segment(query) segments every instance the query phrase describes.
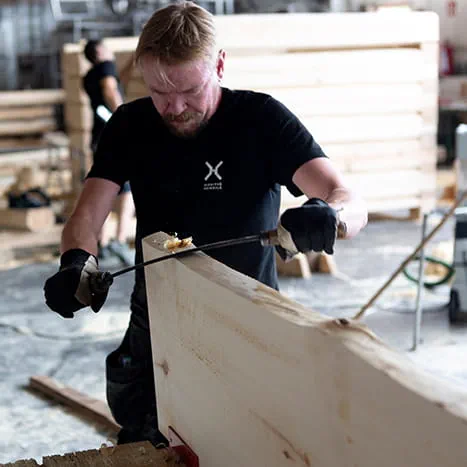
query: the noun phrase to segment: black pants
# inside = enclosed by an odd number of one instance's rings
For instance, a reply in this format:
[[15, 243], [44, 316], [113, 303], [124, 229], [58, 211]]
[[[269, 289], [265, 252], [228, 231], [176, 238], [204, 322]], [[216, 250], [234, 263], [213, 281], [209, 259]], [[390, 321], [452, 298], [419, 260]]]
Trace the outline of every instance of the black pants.
[[[134, 312], [135, 304], [132, 298], [132, 313], [130, 323], [122, 342], [116, 350], [109, 354], [106, 360], [107, 400], [111, 411], [115, 419], [122, 427], [118, 439], [118, 444], [148, 440], [154, 444], [167, 443], [165, 438], [158, 430], [154, 380], [150, 336], [147, 319]], [[145, 306], [145, 295], [144, 289], [135, 291], [143, 300], [139, 305]]]

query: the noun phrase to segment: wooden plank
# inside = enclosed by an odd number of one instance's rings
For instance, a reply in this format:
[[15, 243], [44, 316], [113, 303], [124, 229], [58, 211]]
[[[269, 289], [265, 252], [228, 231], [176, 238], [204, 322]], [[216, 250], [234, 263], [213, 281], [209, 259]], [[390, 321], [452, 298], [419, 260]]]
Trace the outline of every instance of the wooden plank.
[[70, 147], [83, 151], [89, 151], [91, 142], [91, 134], [89, 131], [85, 131], [81, 130], [82, 131], [72, 131], [69, 133], [70, 143]]
[[82, 78], [73, 76], [69, 77], [66, 74], [63, 78], [63, 86], [66, 92], [66, 100], [67, 104], [71, 102], [81, 104], [90, 105], [90, 101], [88, 96], [84, 90], [82, 86]]
[[362, 116], [356, 115], [351, 118], [342, 116], [329, 117], [301, 118], [300, 114], [297, 115], [321, 145], [329, 144], [356, 143], [378, 141], [386, 140], [387, 141], [419, 138], [423, 135], [436, 135], [436, 128], [430, 125], [424, 128], [423, 120], [420, 116], [403, 114]]
[[0, 138], [0, 154], [3, 152], [18, 149], [22, 149], [42, 147], [44, 146], [44, 142], [41, 135], [41, 137], [25, 137], [21, 138], [15, 137], [4, 137]]
[[416, 83], [422, 81], [437, 80], [438, 70], [436, 63], [425, 62], [423, 54], [418, 48], [397, 48], [393, 49], [363, 50], [350, 50], [334, 52], [320, 52], [286, 53], [271, 55], [260, 55], [243, 57], [227, 54], [225, 75], [223, 80], [224, 86], [240, 89], [267, 87], [281, 87], [333, 85], [366, 84]]
[[[424, 94], [420, 84], [392, 84], [390, 85], [363, 85], [341, 86], [326, 86], [311, 88], [289, 88], [279, 89], [261, 88], [257, 90], [271, 95], [280, 101], [292, 111], [302, 117], [329, 116], [348, 116], [372, 114], [399, 114], [410, 113], [415, 114], [427, 108], [428, 104], [432, 104], [431, 96]], [[437, 106], [431, 105], [434, 110]]]
[[13, 463], [0, 464], [1, 467], [36, 467], [40, 465], [33, 459], [30, 459], [26, 460], [20, 460]]
[[55, 112], [53, 107], [49, 106], [33, 106], [29, 107], [24, 107], [14, 108], [0, 109], [0, 120], [14, 120], [31, 119], [45, 117], [53, 117]]
[[393, 171], [388, 171], [365, 173], [346, 173], [346, 180], [348, 184], [358, 190], [361, 195], [366, 199], [403, 196], [405, 197], [418, 196], [424, 191], [434, 192], [436, 189], [436, 171], [427, 172], [418, 170], [395, 170]]
[[84, 44], [66, 44], [62, 47], [61, 60], [61, 69], [63, 78], [70, 76], [77, 77], [84, 76], [91, 67], [91, 65], [84, 56], [83, 52], [84, 48]]
[[[40, 148], [36, 149], [31, 149], [23, 151], [5, 152], [0, 154], [0, 167], [14, 167], [47, 164], [51, 154], [49, 148]], [[58, 158], [64, 162], [69, 156], [68, 148], [62, 148], [58, 149], [54, 148], [53, 153], [54, 157]]]
[[88, 131], [92, 130], [93, 122], [93, 113], [90, 105], [86, 104], [79, 104], [71, 102], [67, 102], [65, 106], [65, 120], [67, 127], [68, 131], [75, 130], [84, 130]]
[[[160, 429], [167, 434], [169, 425], [173, 426], [197, 454], [203, 467], [272, 466], [278, 467], [296, 465], [319, 467], [356, 465], [360, 467], [431, 466], [457, 467], [460, 459], [467, 459], [467, 393], [464, 387], [436, 377], [419, 368], [404, 355], [392, 350], [375, 336], [362, 324], [345, 319], [330, 319], [300, 305], [252, 279], [232, 270], [202, 254], [152, 265], [145, 269]], [[144, 260], [167, 254], [162, 245], [167, 235], [155, 234], [143, 240]]]
[[287, 276], [307, 278], [311, 277], [311, 271], [309, 262], [307, 256], [301, 253], [300, 253], [290, 260], [291, 261], [284, 262], [278, 254], [276, 254], [276, 258], [277, 270], [278, 274], [282, 276]]
[[14, 208], [10, 209], [6, 208], [0, 209], [0, 227], [5, 228], [23, 230], [33, 232], [49, 231], [55, 225], [55, 215], [53, 211], [50, 207], [42, 207], [40, 208]]
[[32, 134], [43, 133], [56, 130], [58, 127], [55, 118], [49, 118], [45, 117], [26, 121], [10, 120], [12, 121], [0, 121], [0, 136], [9, 135], [28, 135]]
[[424, 164], [425, 158], [431, 161], [431, 155], [435, 150], [423, 149], [419, 139], [410, 139], [408, 140], [382, 141], [346, 144], [327, 144], [323, 145], [323, 149], [333, 162], [343, 171], [365, 171], [384, 168], [417, 168]]
[[0, 108], [9, 107], [15, 107], [30, 106], [32, 102], [35, 105], [53, 105], [62, 104], [65, 100], [65, 93], [63, 89], [48, 89], [43, 90], [31, 90], [9, 91], [4, 91], [0, 92]]
[[86, 395], [74, 389], [59, 383], [49, 377], [40, 375], [41, 376], [32, 376], [29, 381], [29, 387], [42, 393], [61, 403], [70, 407], [82, 414], [105, 426], [112, 431], [119, 431], [121, 427], [114, 419], [106, 403]]
[[439, 23], [438, 16], [431, 12], [409, 12], [402, 14], [366, 13], [297, 13], [275, 14], [251, 14], [216, 16], [217, 36], [219, 47], [237, 50], [254, 48], [259, 49], [328, 49], [397, 46], [439, 41]]
[[176, 466], [183, 467], [183, 464], [179, 463], [175, 454], [172, 450], [164, 449], [157, 449], [148, 441], [127, 444], [108, 447], [102, 447], [98, 449], [71, 453], [63, 455], [47, 456], [43, 458], [43, 467], [85, 467], [89, 466], [98, 467], [122, 467], [135, 466], [174, 467]]
[[[420, 197], [423, 192], [435, 193], [436, 189], [436, 171], [408, 170], [376, 171], [353, 173], [345, 173], [345, 179], [347, 184], [356, 190], [370, 205], [375, 198], [377, 200], [386, 198], [390, 199], [399, 198], [407, 198], [412, 199]], [[281, 198], [281, 209], [301, 205], [307, 199], [303, 196], [299, 197], [295, 197], [283, 187]]]
[[170, 449], [157, 449], [148, 441], [132, 443], [114, 446], [103, 446], [98, 449], [69, 453], [61, 455], [44, 456], [42, 465], [33, 460], [21, 460], [14, 463], [0, 464], [5, 467], [32, 467], [36, 466], [49, 467], [124, 467], [133, 466], [174, 467], [176, 466], [183, 467], [174, 451]]
[[125, 97], [127, 101], [131, 101], [139, 98], [149, 96], [148, 91], [146, 87], [142, 78], [132, 78], [128, 84]]

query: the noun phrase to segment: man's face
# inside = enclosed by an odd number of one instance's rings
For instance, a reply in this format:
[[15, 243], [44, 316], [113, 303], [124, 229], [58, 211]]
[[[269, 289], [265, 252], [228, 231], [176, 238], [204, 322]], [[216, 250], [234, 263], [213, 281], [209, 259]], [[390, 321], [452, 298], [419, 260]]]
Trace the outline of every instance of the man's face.
[[154, 105], [170, 131], [177, 136], [185, 138], [195, 137], [206, 124], [215, 111], [219, 100], [221, 90], [219, 82], [222, 77], [225, 53], [221, 51], [214, 63], [202, 59], [180, 64], [170, 65], [158, 62], [150, 56], [144, 57], [141, 62], [141, 68], [144, 80], [149, 91]]

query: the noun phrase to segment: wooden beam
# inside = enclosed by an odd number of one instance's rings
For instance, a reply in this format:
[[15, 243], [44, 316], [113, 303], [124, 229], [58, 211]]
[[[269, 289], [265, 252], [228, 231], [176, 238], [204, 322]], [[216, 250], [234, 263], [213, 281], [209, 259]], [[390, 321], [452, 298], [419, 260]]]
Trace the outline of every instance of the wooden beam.
[[367, 50], [354, 50], [323, 52], [281, 53], [266, 55], [261, 53], [253, 56], [236, 56], [228, 53], [223, 81], [226, 86], [240, 89], [251, 88], [313, 87], [324, 85], [378, 84], [417, 83], [429, 80], [437, 80], [438, 70], [436, 62], [426, 62], [422, 53], [419, 48], [402, 48]]
[[[467, 393], [464, 387], [434, 376], [418, 367], [404, 355], [389, 348], [365, 326], [347, 319], [332, 319], [322, 316], [248, 277], [230, 269], [205, 255], [198, 253], [191, 256], [150, 265], [145, 269], [160, 430], [167, 435], [169, 426], [173, 426], [198, 456], [203, 467], [273, 466], [284, 467], [293, 465], [320, 467], [338, 466], [381, 467], [407, 466], [416, 467], [436, 466], [459, 467], [459, 459], [467, 459]], [[160, 257], [167, 253], [162, 244], [169, 236], [159, 233], [143, 239], [144, 260]]]
[[220, 48], [239, 50], [249, 50], [253, 47], [260, 50], [280, 49], [309, 50], [361, 48], [410, 45], [426, 42], [435, 42], [439, 40], [439, 20], [437, 14], [430, 12], [411, 12], [402, 14], [364, 13], [321, 13], [251, 14], [216, 16], [217, 40]]
[[91, 466], [96, 467], [125, 467], [129, 466], [140, 467], [146, 466], [161, 467], [183, 467], [184, 464], [178, 461], [176, 454], [170, 449], [157, 449], [148, 441], [142, 442], [113, 446], [104, 446], [98, 449], [68, 453], [63, 455], [44, 456], [42, 465], [33, 460], [21, 460], [14, 463], [2, 464], [3, 467], [85, 467]]
[[29, 107], [23, 107], [3, 109], [0, 108], [0, 120], [25, 120], [44, 117], [54, 117], [54, 108], [51, 106], [33, 106]]
[[6, 208], [0, 209], [0, 227], [5, 228], [22, 230], [32, 232], [41, 232], [50, 230], [55, 225], [55, 215], [51, 207], [39, 207], [37, 208]]
[[18, 120], [0, 121], [0, 136], [7, 135], [28, 135], [48, 132], [49, 131], [53, 131], [57, 129], [57, 123], [55, 118], [45, 117], [24, 121]]
[[82, 414], [103, 425], [109, 429], [116, 432], [120, 430], [121, 426], [114, 420], [106, 403], [86, 395], [72, 388], [57, 382], [51, 378], [46, 376], [32, 376], [29, 381], [29, 387], [63, 404], [68, 406]]
[[146, 466], [163, 467], [183, 467], [183, 465], [177, 462], [175, 454], [170, 450], [164, 449], [158, 450], [150, 443], [146, 441], [144, 442], [127, 444], [110, 447], [103, 447], [99, 449], [71, 453], [63, 455], [49, 456], [44, 457], [43, 462], [43, 467], [83, 467], [87, 466], [106, 467]]
[[65, 100], [65, 92], [61, 89], [51, 89], [47, 90], [32, 90], [6, 91], [0, 92], [0, 108], [9, 107], [26, 107], [31, 106], [31, 104], [40, 106], [45, 105], [51, 105], [62, 104]]

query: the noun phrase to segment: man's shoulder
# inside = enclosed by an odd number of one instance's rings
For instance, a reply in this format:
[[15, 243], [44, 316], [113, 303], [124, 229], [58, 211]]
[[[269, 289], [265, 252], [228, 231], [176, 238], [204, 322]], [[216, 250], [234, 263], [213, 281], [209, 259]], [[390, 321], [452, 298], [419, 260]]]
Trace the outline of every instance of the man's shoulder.
[[153, 113], [154, 107], [152, 101], [150, 97], [143, 97], [131, 101], [126, 103], [122, 106], [128, 114], [133, 116], [142, 112], [145, 113]]
[[154, 125], [154, 117], [157, 117], [157, 113], [150, 97], [142, 97], [125, 103], [120, 106], [118, 110], [126, 121], [132, 126], [139, 127], [150, 120]]
[[229, 100], [237, 104], [244, 105], [249, 105], [256, 106], [259, 104], [266, 104], [272, 97], [268, 94], [251, 90], [235, 89], [226, 89], [226, 94], [227, 92]]

